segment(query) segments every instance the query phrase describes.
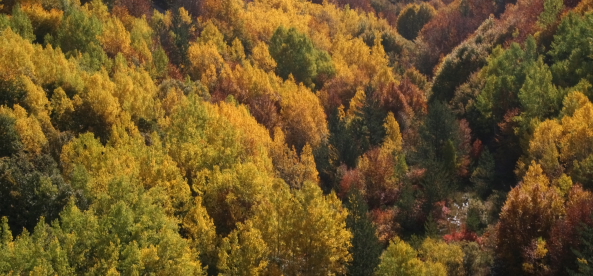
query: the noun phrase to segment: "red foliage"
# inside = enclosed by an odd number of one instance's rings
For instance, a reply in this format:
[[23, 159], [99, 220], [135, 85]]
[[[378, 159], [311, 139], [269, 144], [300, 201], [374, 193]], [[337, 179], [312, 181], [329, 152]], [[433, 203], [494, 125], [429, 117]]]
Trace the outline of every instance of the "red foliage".
[[455, 229], [449, 234], [443, 236], [443, 238], [447, 243], [461, 241], [465, 241], [476, 242], [481, 243], [481, 239], [476, 233], [471, 231], [467, 229], [466, 225], [463, 225], [461, 231], [459, 231]]
[[564, 5], [569, 8], [573, 8], [577, 6], [581, 1], [582, 0], [564, 0]]
[[116, 0], [115, 5], [116, 7], [120, 7], [126, 9], [130, 15], [140, 18], [143, 15], [151, 16], [153, 9], [152, 2], [149, 0]]
[[272, 130], [276, 127], [280, 127], [280, 105], [279, 101], [269, 94], [264, 94], [253, 97], [248, 103], [250, 111], [257, 121], [266, 127], [267, 129]]
[[424, 55], [427, 55], [429, 66], [434, 67], [441, 57], [451, 52], [455, 46], [459, 44], [477, 29], [483, 21], [496, 11], [496, 7], [492, 1], [472, 0], [467, 0], [468, 8], [463, 8], [461, 0], [456, 0], [445, 8], [440, 10], [433, 18], [430, 22], [426, 24], [420, 32], [420, 39], [424, 41], [427, 45]]
[[335, 0], [335, 1], [338, 5], [343, 7], [344, 6], [349, 5], [350, 8], [355, 9], [359, 9], [364, 11], [367, 12], [373, 11], [370, 0]]
[[339, 191], [338, 196], [343, 199], [346, 199], [352, 189], [356, 189], [360, 191], [364, 194], [364, 184], [362, 180], [362, 175], [358, 169], [352, 170], [347, 170], [346, 165], [342, 165], [338, 170], [343, 172], [343, 175], [339, 185]]
[[415, 117], [417, 115], [426, 114], [427, 110], [427, 99], [424, 92], [414, 84], [413, 84], [409, 78], [405, 77], [398, 86], [394, 82], [381, 89], [376, 95], [381, 99], [379, 99], [383, 107], [397, 115], [398, 122], [405, 124], [401, 127], [406, 129], [405, 122], [407, 121], [403, 117], [410, 119]]
[[593, 211], [593, 195], [589, 192], [583, 190], [581, 186], [577, 185], [570, 192], [570, 199], [567, 204], [566, 211], [566, 215], [563, 220], [559, 221], [552, 227], [549, 244], [549, 250], [551, 258], [552, 267], [562, 272], [568, 267], [574, 265], [576, 257], [570, 248], [577, 248], [581, 243], [578, 233], [580, 227], [584, 224], [588, 226], [593, 226], [593, 221], [592, 217]]
[[377, 228], [377, 232], [380, 242], [386, 243], [395, 237], [399, 229], [399, 225], [395, 221], [396, 215], [396, 211], [392, 209], [376, 209], [372, 210], [370, 215]]
[[484, 149], [484, 146], [481, 140], [477, 139], [476, 139], [472, 145], [472, 149], [470, 153], [470, 155], [472, 159], [477, 160], [481, 155]]
[[519, 0], [516, 4], [507, 6], [505, 13], [501, 17], [502, 25], [504, 25], [506, 29], [510, 29], [515, 31], [514, 35], [514, 39], [507, 41], [507, 45], [513, 42], [523, 42], [530, 35], [535, 33], [538, 27], [537, 23], [539, 15], [544, 11], [544, 0]]
[[365, 156], [371, 166], [365, 166], [360, 168], [363, 178], [366, 192], [365, 197], [371, 209], [386, 205], [392, 205], [396, 200], [398, 195], [399, 187], [393, 178], [395, 173], [395, 164], [392, 155], [381, 154], [381, 149], [377, 148], [366, 153]]

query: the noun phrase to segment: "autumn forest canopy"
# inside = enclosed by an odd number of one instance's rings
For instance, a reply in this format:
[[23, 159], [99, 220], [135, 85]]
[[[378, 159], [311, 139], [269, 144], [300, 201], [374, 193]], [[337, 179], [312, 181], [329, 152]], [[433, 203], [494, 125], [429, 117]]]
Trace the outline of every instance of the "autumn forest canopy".
[[593, 0], [81, 0], [0, 0], [0, 275], [592, 275], [593, 264]]

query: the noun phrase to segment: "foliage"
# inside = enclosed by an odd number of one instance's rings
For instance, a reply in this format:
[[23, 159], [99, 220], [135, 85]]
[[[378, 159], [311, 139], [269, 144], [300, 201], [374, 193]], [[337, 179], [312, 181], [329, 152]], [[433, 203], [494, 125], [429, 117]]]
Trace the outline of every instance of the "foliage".
[[422, 3], [421, 5], [411, 4], [407, 5], [401, 12], [398, 18], [397, 23], [397, 29], [400, 34], [404, 37], [409, 40], [414, 40], [417, 36], [422, 27], [432, 19], [436, 12], [434, 8], [426, 3]]
[[372, 274], [379, 263], [382, 247], [376, 233], [376, 228], [368, 216], [368, 208], [360, 192], [354, 190], [349, 197], [347, 206], [350, 210], [347, 220], [347, 226], [353, 234], [351, 252], [353, 260], [348, 267], [348, 272], [352, 275], [367, 275]]
[[453, 0], [435, 1], [342, 0], [324, 1], [274, 0], [242, 1], [134, 0], [76, 1], [0, 0], [0, 218], [0, 274], [15, 275], [218, 275], [476, 275], [503, 274], [562, 275], [585, 272], [590, 256], [588, 230], [593, 224], [590, 190], [593, 184], [591, 42], [591, 0], [529, 0], [506, 1]]
[[310, 87], [316, 86], [321, 87], [323, 83], [323, 79], [331, 77], [334, 73], [333, 64], [331, 58], [327, 52], [315, 48], [311, 39], [305, 35], [300, 33], [293, 27], [287, 30], [285, 27], [281, 26], [274, 33], [270, 42], [270, 53], [278, 65], [276, 71], [279, 76], [285, 79], [292, 74], [296, 81], [301, 82]]

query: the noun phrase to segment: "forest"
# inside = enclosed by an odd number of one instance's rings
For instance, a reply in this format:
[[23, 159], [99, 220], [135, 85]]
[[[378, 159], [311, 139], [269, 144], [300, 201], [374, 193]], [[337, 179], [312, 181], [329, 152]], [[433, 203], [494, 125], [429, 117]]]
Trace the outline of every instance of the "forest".
[[0, 0], [0, 275], [544, 275], [593, 275], [593, 0], [63, 0]]

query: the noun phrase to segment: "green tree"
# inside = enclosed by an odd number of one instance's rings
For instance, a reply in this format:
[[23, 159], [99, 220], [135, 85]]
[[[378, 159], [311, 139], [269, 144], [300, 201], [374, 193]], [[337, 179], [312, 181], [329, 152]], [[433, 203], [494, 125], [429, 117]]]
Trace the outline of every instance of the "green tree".
[[94, 71], [98, 70], [107, 62], [108, 58], [106, 54], [101, 47], [98, 37], [102, 34], [103, 26], [100, 20], [95, 16], [84, 10], [79, 6], [72, 4], [65, 9], [64, 18], [54, 37], [46, 38], [46, 42], [55, 47], [60, 47], [65, 54], [69, 57], [82, 55], [84, 67]]
[[333, 75], [335, 70], [331, 57], [327, 52], [317, 49], [309, 37], [305, 34], [299, 33], [296, 28], [292, 27], [290, 29], [280, 26], [274, 33], [270, 42], [270, 53], [278, 65], [276, 71], [279, 76], [286, 79], [292, 74], [296, 81], [301, 82], [310, 87], [316, 87], [321, 88], [324, 79]]
[[558, 0], [545, 0], [544, 5], [544, 12], [542, 12], [539, 16], [538, 23], [545, 28], [549, 26], [557, 21], [558, 17], [564, 8], [564, 1]]
[[22, 152], [14, 153], [10, 158], [0, 158], [0, 195], [2, 198], [0, 205], [0, 216], [5, 216], [9, 219], [10, 227], [14, 233], [19, 234], [25, 229], [31, 232], [41, 217], [45, 217], [52, 220], [57, 218], [62, 209], [68, 201], [69, 197], [74, 195], [74, 190], [69, 184], [65, 182], [61, 175], [56, 162], [51, 156], [44, 154], [34, 156], [31, 161], [29, 157]]
[[31, 21], [26, 13], [21, 8], [20, 4], [18, 4], [13, 7], [12, 14], [9, 25], [14, 32], [18, 34], [25, 39], [32, 42], [35, 38], [34, 31]]
[[419, 4], [408, 4], [401, 12], [398, 17], [396, 25], [397, 27], [397, 31], [405, 38], [409, 40], [414, 40], [418, 35], [423, 26], [427, 23], [433, 18], [436, 13], [435, 9], [430, 5], [426, 3]]
[[349, 197], [346, 205], [350, 211], [346, 220], [348, 229], [352, 232], [353, 236], [351, 249], [352, 261], [347, 268], [350, 275], [371, 275], [380, 262], [382, 247], [377, 236], [377, 230], [373, 223], [368, 216], [368, 208], [364, 199], [359, 191], [353, 191]]
[[16, 119], [5, 114], [0, 114], [0, 135], [1, 139], [0, 144], [0, 157], [7, 157], [12, 155], [16, 153], [23, 148], [23, 146], [20, 140], [20, 136], [16, 130]]
[[517, 44], [512, 44], [509, 49], [505, 50], [499, 47], [494, 50], [492, 55], [488, 58], [488, 65], [481, 70], [481, 73], [486, 80], [484, 87], [477, 99], [476, 106], [482, 116], [483, 120], [493, 133], [497, 122], [502, 121], [507, 111], [513, 108], [519, 107], [519, 101], [518, 94], [526, 78], [526, 69], [535, 59], [535, 40], [529, 38], [525, 51]]
[[554, 63], [551, 67], [555, 82], [564, 87], [576, 86], [584, 77], [589, 83], [593, 83], [593, 61], [589, 60], [593, 53], [588, 38], [593, 35], [593, 31], [592, 14], [583, 15], [579, 15], [575, 13], [571, 13], [564, 17], [558, 28], [549, 53]]

